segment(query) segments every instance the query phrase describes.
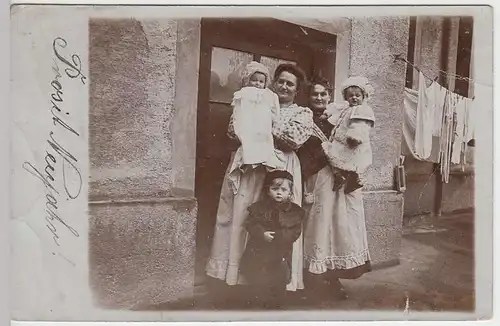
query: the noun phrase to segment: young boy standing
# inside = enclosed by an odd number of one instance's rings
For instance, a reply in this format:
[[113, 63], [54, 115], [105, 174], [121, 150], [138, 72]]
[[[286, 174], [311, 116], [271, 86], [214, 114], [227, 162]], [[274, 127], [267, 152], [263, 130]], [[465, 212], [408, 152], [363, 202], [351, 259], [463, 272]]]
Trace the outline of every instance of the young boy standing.
[[249, 233], [249, 239], [241, 261], [240, 270], [252, 290], [253, 297], [262, 302], [269, 308], [278, 308], [282, 305], [286, 290], [286, 285], [290, 282], [291, 272], [291, 260], [293, 243], [298, 239], [302, 231], [302, 222], [305, 216], [304, 210], [292, 202], [293, 179], [290, 173], [283, 171], [274, 171], [267, 174], [264, 186], [266, 190], [264, 199], [253, 204], [248, 209], [249, 215], [244, 225]]

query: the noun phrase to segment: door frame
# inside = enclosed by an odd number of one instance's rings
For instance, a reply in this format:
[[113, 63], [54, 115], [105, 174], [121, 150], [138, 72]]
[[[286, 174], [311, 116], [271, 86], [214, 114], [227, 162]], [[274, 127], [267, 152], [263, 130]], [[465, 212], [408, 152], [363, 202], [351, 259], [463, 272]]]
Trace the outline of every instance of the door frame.
[[[334, 86], [335, 78], [335, 71], [337, 35], [323, 32], [307, 27], [272, 18], [202, 18], [200, 26], [200, 56], [198, 94], [197, 121], [195, 181], [195, 197], [198, 197], [202, 177], [198, 168], [203, 161], [203, 138], [207, 132], [207, 123], [210, 114], [208, 109], [210, 92], [210, 71], [211, 63], [212, 47], [220, 47], [240, 51], [255, 52], [255, 47], [265, 56], [274, 57], [278, 56], [287, 60], [296, 60], [297, 56], [288, 57], [280, 50], [274, 50], [272, 46], [278, 44], [278, 49], [287, 48], [300, 51], [299, 56], [306, 56], [308, 52], [313, 54], [311, 58], [302, 60], [309, 63], [305, 66], [300, 65], [305, 71], [308, 77], [319, 74], [327, 78]], [[244, 38], [245, 42], [237, 41]], [[260, 45], [266, 43], [267, 47]], [[254, 60], [259, 58], [254, 56]], [[324, 62], [320, 66], [319, 62]]]
[[[306, 62], [306, 65], [300, 64], [308, 76], [320, 74], [326, 78], [334, 85], [335, 81], [335, 74], [337, 35], [324, 32], [272, 18], [233, 19], [203, 18], [200, 25], [200, 56], [198, 90], [198, 99], [196, 131], [195, 196], [199, 202], [205, 203], [206, 198], [202, 198], [204, 178], [202, 164], [205, 164], [204, 138], [209, 133], [210, 101], [210, 87], [212, 48], [217, 47], [252, 53], [259, 52], [261, 55], [299, 62]], [[196, 240], [197, 256], [196, 269], [199, 274], [204, 268], [203, 261], [206, 257], [199, 251], [200, 245], [207, 245], [211, 243], [200, 243], [201, 239], [205, 239], [205, 228], [210, 226], [215, 221], [202, 220], [199, 213], [197, 219], [197, 233]], [[289, 56], [281, 49], [289, 49], [295, 53]], [[199, 206], [198, 210], [205, 208]], [[259, 59], [254, 56], [254, 60]]]

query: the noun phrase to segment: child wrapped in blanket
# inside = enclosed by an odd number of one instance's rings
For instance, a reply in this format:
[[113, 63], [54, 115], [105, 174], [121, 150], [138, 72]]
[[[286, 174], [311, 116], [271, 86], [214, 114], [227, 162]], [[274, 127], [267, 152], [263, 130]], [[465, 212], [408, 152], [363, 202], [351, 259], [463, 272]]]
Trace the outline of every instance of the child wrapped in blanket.
[[241, 144], [236, 153], [230, 171], [234, 193], [238, 188], [240, 172], [248, 168], [254, 168], [260, 165], [266, 166], [269, 171], [284, 169], [285, 161], [283, 152], [275, 148], [272, 132], [273, 124], [279, 115], [280, 106], [277, 95], [268, 88], [270, 82], [270, 75], [269, 71], [265, 66], [258, 62], [252, 61], [246, 67], [242, 75], [242, 88], [234, 93], [232, 104], [233, 110], [232, 118], [234, 132]]
[[334, 180], [334, 191], [340, 190], [345, 185], [344, 193], [349, 193], [363, 187], [360, 176], [372, 162], [372, 150], [370, 142], [370, 132], [374, 125], [375, 121], [373, 110], [367, 103], [368, 100], [373, 93], [373, 89], [367, 78], [360, 76], [351, 76], [342, 85], [342, 92], [345, 102], [342, 104], [330, 104], [325, 111], [324, 116], [334, 126], [328, 142], [323, 142], [322, 146], [328, 160], [333, 168]]

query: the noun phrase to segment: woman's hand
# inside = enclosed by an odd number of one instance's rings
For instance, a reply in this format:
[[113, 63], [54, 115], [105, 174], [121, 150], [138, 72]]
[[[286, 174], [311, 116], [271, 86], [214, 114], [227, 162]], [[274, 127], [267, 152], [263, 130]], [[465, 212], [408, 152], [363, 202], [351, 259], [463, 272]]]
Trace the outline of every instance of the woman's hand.
[[346, 140], [347, 143], [350, 148], [354, 148], [357, 147], [360, 143], [361, 145], [361, 141], [357, 139], [349, 137], [347, 137]]
[[305, 204], [309, 205], [314, 203], [314, 193], [312, 193], [304, 192], [303, 198], [304, 204]]
[[265, 241], [270, 242], [274, 239], [274, 234], [276, 233], [271, 231], [267, 231], [265, 232], [264, 233], [264, 237]]
[[275, 136], [274, 135], [274, 140], [275, 148], [276, 148], [284, 152], [289, 152], [293, 151], [293, 148], [290, 146], [284, 141]]
[[348, 130], [346, 134], [346, 140], [347, 144], [350, 148], [354, 148], [364, 142], [369, 142], [369, 134], [373, 124], [370, 120], [356, 118], [351, 120]]

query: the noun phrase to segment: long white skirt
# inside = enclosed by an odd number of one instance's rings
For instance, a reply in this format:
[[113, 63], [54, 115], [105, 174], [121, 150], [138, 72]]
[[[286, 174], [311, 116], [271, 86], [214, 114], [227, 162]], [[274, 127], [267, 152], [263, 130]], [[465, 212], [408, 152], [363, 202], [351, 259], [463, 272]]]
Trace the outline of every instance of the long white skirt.
[[310, 177], [306, 182], [304, 191], [313, 193], [314, 203], [305, 207], [308, 213], [304, 228], [304, 255], [306, 267], [312, 274], [322, 274], [330, 270], [349, 270], [364, 265], [370, 258], [368, 247], [363, 200], [362, 188], [348, 194], [344, 193], [344, 186], [335, 193], [332, 189], [334, 183], [331, 169], [328, 165], [315, 175]]

